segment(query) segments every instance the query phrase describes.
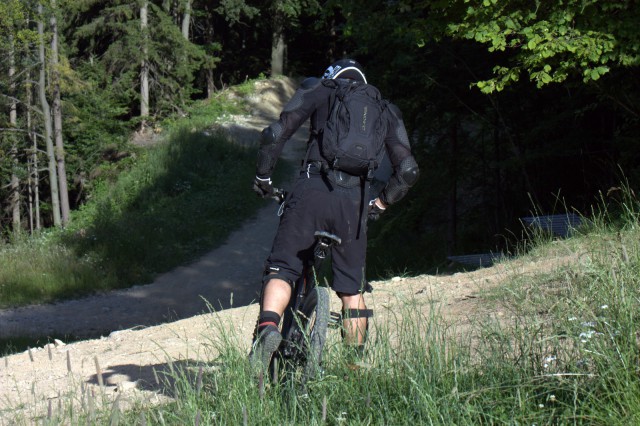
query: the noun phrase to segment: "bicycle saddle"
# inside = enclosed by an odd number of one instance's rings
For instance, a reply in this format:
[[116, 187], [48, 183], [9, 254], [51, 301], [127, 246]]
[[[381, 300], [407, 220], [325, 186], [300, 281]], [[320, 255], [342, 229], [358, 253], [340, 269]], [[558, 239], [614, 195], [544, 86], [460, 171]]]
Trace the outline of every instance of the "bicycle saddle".
[[325, 244], [329, 246], [342, 244], [341, 243], [341, 239], [337, 236], [328, 232], [324, 231], [315, 231], [314, 235], [318, 241]]

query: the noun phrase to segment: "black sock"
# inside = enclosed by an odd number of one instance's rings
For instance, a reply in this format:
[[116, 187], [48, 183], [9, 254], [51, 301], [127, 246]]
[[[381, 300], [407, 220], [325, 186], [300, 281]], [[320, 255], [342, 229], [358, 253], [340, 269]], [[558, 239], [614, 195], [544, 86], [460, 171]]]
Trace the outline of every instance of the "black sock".
[[270, 311], [262, 311], [259, 316], [258, 323], [258, 334], [265, 328], [270, 325], [278, 327], [280, 322], [281, 318], [276, 312]]

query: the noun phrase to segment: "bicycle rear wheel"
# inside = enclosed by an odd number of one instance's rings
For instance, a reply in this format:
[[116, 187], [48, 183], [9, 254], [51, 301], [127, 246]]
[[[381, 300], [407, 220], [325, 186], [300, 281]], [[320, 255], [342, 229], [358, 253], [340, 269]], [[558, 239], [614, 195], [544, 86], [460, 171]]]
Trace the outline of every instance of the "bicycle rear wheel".
[[322, 354], [326, 340], [328, 324], [330, 317], [330, 293], [328, 287], [315, 287], [309, 294], [301, 309], [302, 314], [305, 319], [304, 328], [306, 355], [304, 362], [303, 382], [314, 378], [321, 372]]
[[284, 339], [278, 351], [273, 355], [269, 368], [269, 379], [276, 383], [296, 376], [296, 371], [300, 369], [302, 383], [317, 376], [321, 370], [322, 353], [326, 340], [328, 325], [330, 318], [330, 293], [327, 287], [315, 287], [308, 293], [298, 311], [294, 314], [291, 308], [284, 312], [282, 332]]

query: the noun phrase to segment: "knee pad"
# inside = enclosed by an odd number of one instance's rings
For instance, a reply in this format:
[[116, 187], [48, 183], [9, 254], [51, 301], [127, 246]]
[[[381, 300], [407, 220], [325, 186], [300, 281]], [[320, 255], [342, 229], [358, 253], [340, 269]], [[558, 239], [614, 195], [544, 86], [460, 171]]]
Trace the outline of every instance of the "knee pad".
[[345, 319], [368, 318], [366, 319], [373, 317], [373, 310], [371, 309], [343, 309], [342, 312], [342, 318]]
[[[367, 320], [373, 316], [373, 309], [342, 309], [342, 320], [365, 318], [367, 319], [365, 331], [365, 335], [363, 337], [363, 343], [367, 342], [370, 321]], [[344, 339], [345, 337], [345, 332], [344, 327], [341, 330], [341, 338]]]
[[279, 271], [277, 272], [267, 269], [264, 274], [262, 280], [263, 287], [272, 279], [278, 279], [282, 280], [286, 282], [292, 287], [294, 286], [294, 282], [287, 276]]

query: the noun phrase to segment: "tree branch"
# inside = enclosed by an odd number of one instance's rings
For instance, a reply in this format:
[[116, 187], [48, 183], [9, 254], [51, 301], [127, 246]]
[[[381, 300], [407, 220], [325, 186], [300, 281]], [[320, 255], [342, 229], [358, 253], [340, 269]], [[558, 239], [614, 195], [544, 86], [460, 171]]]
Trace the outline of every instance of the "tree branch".
[[0, 93], [0, 96], [5, 98], [9, 100], [25, 106], [32, 111], [33, 111], [41, 115], [43, 114], [41, 110], [33, 106], [28, 105], [23, 102], [18, 98], [13, 97], [2, 93]]
[[13, 132], [17, 132], [33, 134], [36, 136], [42, 138], [40, 139], [44, 139], [44, 136], [36, 132], [26, 130], [22, 129], [12, 128], [0, 128], [0, 132], [5, 131]]

